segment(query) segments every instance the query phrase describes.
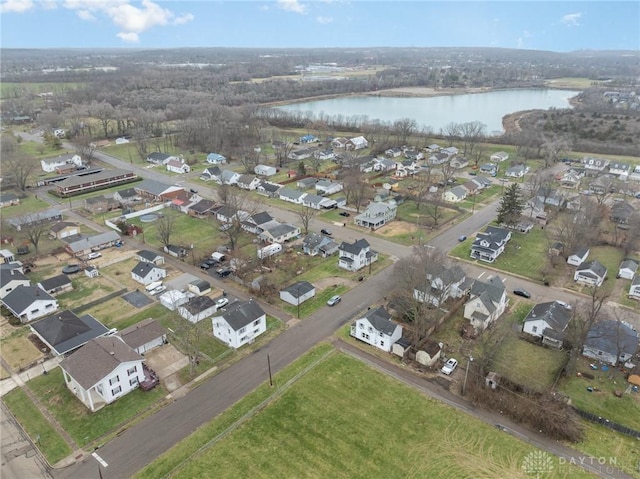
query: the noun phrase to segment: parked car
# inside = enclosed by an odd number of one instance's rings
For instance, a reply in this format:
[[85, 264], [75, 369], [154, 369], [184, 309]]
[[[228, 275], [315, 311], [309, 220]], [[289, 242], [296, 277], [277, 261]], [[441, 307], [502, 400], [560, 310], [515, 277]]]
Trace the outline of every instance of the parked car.
[[333, 295], [327, 302], [328, 307], [329, 306], [333, 306], [337, 304], [341, 301], [341, 296], [337, 295]]
[[568, 303], [563, 301], [558, 300], [554, 301], [566, 309], [570, 311], [572, 308], [571, 304]]
[[341, 216], [346, 217], [350, 217], [350, 213], [346, 212], [347, 211], [343, 211], [338, 214]]
[[332, 235], [331, 231], [325, 229], [321, 229], [321, 232], [323, 235], [330, 236]]
[[205, 261], [199, 265], [200, 269], [207, 270], [211, 268], [211, 265], [207, 262]]
[[217, 260], [212, 258], [208, 258], [204, 260], [204, 263], [208, 264], [210, 266], [214, 266], [219, 264], [221, 263]]
[[515, 290], [514, 288], [513, 294], [526, 298], [531, 298], [531, 293], [525, 290], [520, 288], [516, 288]]
[[451, 375], [455, 370], [458, 364], [457, 360], [453, 358], [450, 358], [441, 369], [441, 372], [446, 375]]
[[198, 193], [198, 190], [191, 188], [190, 191], [191, 193], [196, 194]]
[[100, 258], [102, 256], [101, 253], [97, 252], [92, 252], [88, 254], [87, 257], [88, 260]]
[[232, 272], [233, 271], [229, 268], [221, 268], [216, 271], [219, 277], [223, 278], [229, 276]]
[[75, 274], [80, 272], [82, 268], [81, 269], [80, 265], [75, 264], [71, 264], [73, 265], [68, 265], [62, 268], [62, 273], [67, 274]]
[[467, 240], [467, 237], [465, 235], [461, 235], [458, 239], [459, 242], [463, 242]]
[[222, 308], [228, 304], [229, 302], [228, 298], [224, 297], [217, 299], [215, 304], [217, 308], [218, 309]]
[[149, 294], [155, 296], [162, 293], [167, 289], [165, 285], [161, 285], [150, 291], [149, 290]]

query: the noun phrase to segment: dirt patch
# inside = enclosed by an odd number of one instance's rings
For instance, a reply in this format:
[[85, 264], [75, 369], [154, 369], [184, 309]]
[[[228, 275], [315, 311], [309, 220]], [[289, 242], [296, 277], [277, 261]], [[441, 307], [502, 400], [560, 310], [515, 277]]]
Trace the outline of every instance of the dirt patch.
[[385, 225], [376, 231], [376, 232], [385, 236], [395, 236], [410, 233], [416, 233], [416, 226], [410, 223], [402, 221], [395, 221]]
[[313, 284], [317, 291], [321, 291], [329, 287], [336, 285], [342, 285], [351, 288], [355, 286], [356, 282], [349, 279], [339, 277], [330, 277], [324, 278], [314, 281]]
[[402, 87], [404, 88], [399, 88], [383, 90], [368, 93], [369, 95], [374, 96], [412, 97], [426, 97], [480, 93], [491, 91], [491, 88], [445, 88], [415, 87]]

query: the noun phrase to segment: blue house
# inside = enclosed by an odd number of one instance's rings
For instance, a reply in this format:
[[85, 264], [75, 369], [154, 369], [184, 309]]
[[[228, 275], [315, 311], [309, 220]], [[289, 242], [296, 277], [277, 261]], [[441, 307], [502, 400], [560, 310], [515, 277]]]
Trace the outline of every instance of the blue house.
[[312, 143], [318, 141], [318, 138], [313, 135], [309, 134], [307, 135], [302, 136], [299, 138], [299, 142], [302, 144]]
[[226, 158], [223, 156], [219, 154], [215, 153], [209, 153], [206, 159], [207, 163], [216, 165], [226, 163]]

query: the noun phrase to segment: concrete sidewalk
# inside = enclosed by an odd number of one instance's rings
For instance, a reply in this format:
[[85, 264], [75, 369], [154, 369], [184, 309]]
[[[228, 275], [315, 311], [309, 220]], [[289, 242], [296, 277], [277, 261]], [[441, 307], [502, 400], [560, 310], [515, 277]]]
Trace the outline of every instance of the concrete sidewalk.
[[60, 362], [65, 358], [57, 356], [53, 358], [38, 364], [27, 370], [19, 373], [11, 373], [11, 377], [0, 381], [0, 398], [17, 387], [23, 387], [25, 383], [36, 377], [43, 375], [46, 371], [47, 373], [53, 369], [59, 366]]

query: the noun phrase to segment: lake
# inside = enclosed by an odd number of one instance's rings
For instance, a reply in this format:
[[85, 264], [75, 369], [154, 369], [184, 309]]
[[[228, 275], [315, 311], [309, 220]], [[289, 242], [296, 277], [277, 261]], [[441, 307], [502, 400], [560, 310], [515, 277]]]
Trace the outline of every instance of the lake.
[[353, 96], [285, 105], [276, 107], [286, 111], [308, 113], [314, 118], [340, 116], [344, 118], [356, 117], [360, 119], [377, 120], [388, 123], [404, 118], [415, 119], [420, 127], [431, 127], [436, 133], [450, 123], [463, 123], [477, 121], [486, 124], [486, 132], [490, 134], [499, 134], [503, 132], [502, 119], [505, 115], [519, 111], [535, 109], [570, 108], [569, 99], [579, 94], [579, 91], [551, 89], [512, 89], [470, 94], [451, 95], [431, 97], [401, 97]]

